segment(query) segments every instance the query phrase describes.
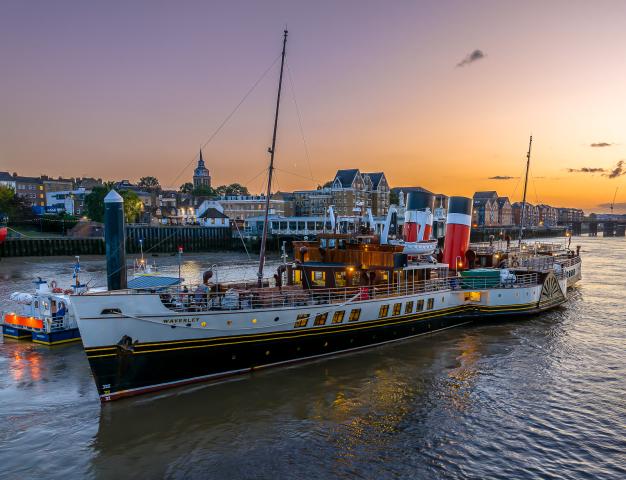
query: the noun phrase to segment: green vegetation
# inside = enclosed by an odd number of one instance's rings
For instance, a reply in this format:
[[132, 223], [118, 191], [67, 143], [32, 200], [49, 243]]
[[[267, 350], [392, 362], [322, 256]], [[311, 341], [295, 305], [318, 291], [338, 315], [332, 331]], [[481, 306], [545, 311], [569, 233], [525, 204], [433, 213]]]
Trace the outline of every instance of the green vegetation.
[[17, 196], [12, 188], [5, 186], [0, 186], [0, 220], [5, 217], [11, 220], [18, 220], [29, 219], [33, 217], [32, 209], [30, 207], [24, 200]]
[[143, 190], [149, 192], [161, 192], [161, 187], [159, 181], [156, 177], [150, 176], [144, 176], [139, 179], [137, 186]]
[[[85, 197], [85, 207], [88, 217], [92, 220], [98, 222], [102, 222], [104, 218], [104, 198], [113, 188], [113, 182], [107, 182], [102, 186], [94, 187], [91, 193]], [[127, 222], [131, 223], [135, 222], [143, 210], [143, 205], [137, 194], [131, 191], [124, 190], [119, 192], [124, 200], [124, 213]]]

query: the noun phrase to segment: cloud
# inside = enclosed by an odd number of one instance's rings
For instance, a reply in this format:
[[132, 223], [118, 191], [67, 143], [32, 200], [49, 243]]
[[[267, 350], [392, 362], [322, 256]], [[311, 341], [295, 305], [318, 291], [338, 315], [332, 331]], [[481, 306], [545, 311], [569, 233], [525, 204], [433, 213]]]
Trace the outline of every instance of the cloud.
[[583, 167], [579, 169], [570, 168], [566, 168], [569, 173], [602, 173], [607, 171], [603, 168], [589, 167]]
[[[614, 209], [617, 210], [626, 210], [626, 202], [619, 202], [614, 204]], [[603, 208], [610, 209], [611, 205], [610, 203], [603, 203], [598, 205], [598, 207]]]
[[626, 174], [626, 168], [624, 168], [624, 161], [620, 160], [613, 169], [609, 172], [604, 174], [606, 176], [611, 179], [620, 177], [621, 176]]
[[596, 143], [592, 143], [591, 142], [590, 147], [608, 147], [613, 145], [612, 143], [602, 142], [598, 142]]
[[489, 180], [508, 180], [512, 179], [517, 178], [517, 177], [502, 175], [495, 175], [497, 176], [488, 177]]
[[476, 49], [469, 54], [460, 62], [455, 66], [457, 67], [461, 67], [465, 66], [482, 59], [486, 57], [486, 55], [482, 50]]

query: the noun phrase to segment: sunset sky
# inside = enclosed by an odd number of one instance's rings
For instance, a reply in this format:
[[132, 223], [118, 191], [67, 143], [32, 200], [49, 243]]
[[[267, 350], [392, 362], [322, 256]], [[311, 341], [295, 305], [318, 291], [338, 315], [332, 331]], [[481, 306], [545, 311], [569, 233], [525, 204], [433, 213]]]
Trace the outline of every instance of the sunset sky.
[[84, 176], [135, 180], [144, 175], [158, 176], [162, 185], [176, 187], [190, 180], [198, 151], [265, 72], [262, 80], [203, 151], [215, 185], [234, 182], [244, 183], [254, 192], [261, 191], [268, 160], [283, 27], [288, 26], [287, 64], [276, 157], [277, 189], [307, 189], [331, 179], [337, 168], [359, 168], [363, 171], [384, 171], [392, 186], [417, 185], [451, 195], [470, 195], [477, 190], [493, 190], [519, 201], [529, 134], [534, 138], [528, 201], [605, 212], [618, 186], [617, 203], [626, 212], [626, 182], [619, 162], [626, 159], [626, 2], [528, 1], [317, 1], [117, 2], [3, 0], [0, 5], [0, 169], [25, 175]]

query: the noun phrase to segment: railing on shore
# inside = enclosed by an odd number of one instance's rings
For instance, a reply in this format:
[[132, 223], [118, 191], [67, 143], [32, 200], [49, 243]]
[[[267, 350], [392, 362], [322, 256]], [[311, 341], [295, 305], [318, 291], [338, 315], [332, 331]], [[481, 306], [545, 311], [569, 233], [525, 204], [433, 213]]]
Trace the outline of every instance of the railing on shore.
[[381, 284], [370, 286], [361, 286], [337, 288], [315, 288], [306, 290], [299, 286], [292, 286], [245, 289], [240, 285], [234, 286], [225, 292], [207, 292], [206, 287], [201, 284], [184, 291], [184, 287], [168, 287], [157, 291], [133, 290], [94, 293], [94, 295], [158, 293], [162, 302], [167, 308], [179, 312], [199, 312], [204, 311], [262, 309], [306, 306], [347, 304], [355, 301], [389, 299], [401, 296], [459, 290], [476, 290], [531, 287], [539, 284], [540, 279], [538, 273], [530, 273], [511, 276], [505, 279], [482, 277], [452, 277], [422, 281]]

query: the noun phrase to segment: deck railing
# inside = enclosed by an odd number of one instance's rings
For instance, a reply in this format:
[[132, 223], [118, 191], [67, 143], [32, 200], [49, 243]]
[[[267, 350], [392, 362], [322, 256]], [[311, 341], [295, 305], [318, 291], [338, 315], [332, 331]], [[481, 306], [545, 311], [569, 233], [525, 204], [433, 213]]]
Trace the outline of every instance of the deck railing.
[[[512, 276], [502, 279], [498, 276], [493, 278], [477, 277], [451, 277], [421, 281], [380, 284], [369, 286], [358, 286], [338, 288], [320, 288], [304, 289], [300, 286], [273, 287], [260, 289], [251, 289], [233, 288], [225, 292], [206, 292], [203, 286], [193, 287], [188, 292], [179, 287], [158, 290], [162, 304], [172, 310], [182, 312], [198, 312], [202, 311], [264, 309], [303, 306], [330, 305], [343, 305], [358, 301], [388, 299], [392, 300], [396, 297], [459, 290], [474, 290], [512, 288], [519, 288], [537, 285], [540, 280], [537, 272]], [[146, 291], [126, 291], [130, 293], [146, 293]]]

